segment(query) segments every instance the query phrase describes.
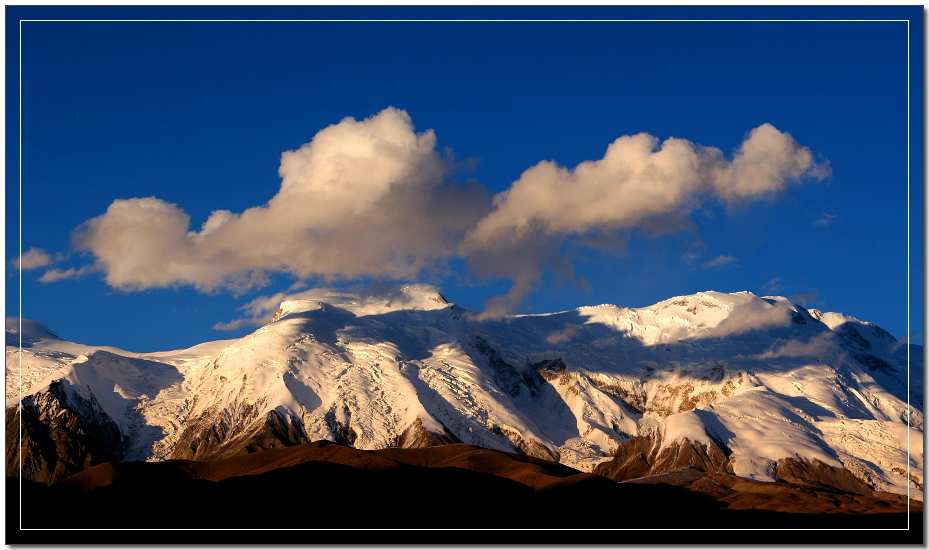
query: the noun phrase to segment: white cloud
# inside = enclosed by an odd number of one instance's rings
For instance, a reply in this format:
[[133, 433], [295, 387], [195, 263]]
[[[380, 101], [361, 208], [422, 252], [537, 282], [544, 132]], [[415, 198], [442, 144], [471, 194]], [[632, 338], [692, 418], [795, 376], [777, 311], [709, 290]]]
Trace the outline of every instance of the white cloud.
[[[572, 271], [565, 246], [596, 246], [617, 252], [633, 230], [656, 236], [694, 226], [690, 214], [708, 198], [732, 205], [772, 196], [793, 182], [826, 177], [829, 165], [815, 163], [811, 152], [768, 123], [753, 129], [729, 161], [719, 149], [697, 145], [684, 139], [670, 138], [663, 142], [645, 133], [617, 138], [599, 160], [583, 162], [571, 170], [546, 160], [529, 168], [506, 190], [491, 200], [483, 186], [451, 182], [448, 161], [436, 152], [436, 136], [431, 130], [417, 133], [408, 114], [390, 107], [365, 120], [347, 118], [318, 132], [309, 143], [281, 155], [279, 190], [267, 203], [237, 213], [218, 208], [196, 229], [183, 208], [153, 196], [115, 200], [103, 214], [82, 224], [74, 233], [75, 246], [95, 258], [91, 267], [51, 271], [43, 278], [50, 281], [100, 270], [109, 285], [126, 291], [187, 284], [203, 291], [227, 289], [237, 292], [265, 285], [273, 273], [289, 273], [299, 280], [414, 279], [456, 257], [463, 257], [477, 276], [512, 280], [511, 291], [488, 302], [485, 317], [512, 310], [531, 291], [547, 268], [569, 275]], [[707, 263], [727, 261], [725, 255]]]
[[348, 279], [365, 276], [401, 279], [413, 278], [451, 254], [464, 231], [486, 211], [488, 198], [481, 187], [448, 182], [446, 161], [436, 152], [434, 132], [416, 133], [406, 112], [389, 108], [363, 121], [347, 118], [318, 132], [309, 143], [283, 154], [280, 165], [281, 187], [268, 203], [237, 213], [216, 209], [198, 230], [190, 228], [190, 216], [178, 206], [154, 197], [115, 200], [104, 214], [86, 222], [74, 233], [77, 248], [91, 253], [109, 285], [127, 291], [187, 284], [208, 292], [223, 288], [239, 291], [264, 285], [272, 272], [288, 272], [299, 278]]
[[704, 269], [714, 269], [723, 267], [732, 264], [738, 261], [735, 257], [727, 255], [720, 255], [706, 261], [701, 264]]
[[54, 263], [55, 258], [46, 251], [40, 248], [33, 247], [21, 254], [21, 257], [13, 259], [12, 263], [15, 269], [32, 270], [42, 268]]
[[716, 157], [711, 161], [710, 176], [709, 180], [718, 196], [728, 202], [754, 199], [778, 192], [791, 183], [806, 177], [821, 180], [830, 174], [829, 162], [815, 163], [809, 149], [800, 145], [788, 134], [780, 131], [768, 122], [751, 131], [730, 162], [724, 161], [718, 149], [710, 148], [710, 157]]
[[789, 184], [806, 178], [823, 179], [828, 173], [828, 164], [816, 164], [810, 151], [770, 124], [764, 124], [751, 131], [730, 161], [718, 148], [697, 145], [684, 139], [670, 138], [663, 142], [645, 133], [619, 138], [609, 145], [602, 159], [582, 162], [572, 170], [544, 160], [525, 171], [510, 188], [494, 197], [494, 209], [467, 234], [461, 250], [479, 273], [485, 276], [510, 278], [515, 282], [508, 295], [496, 298], [487, 309], [502, 311], [521, 300], [538, 281], [544, 265], [557, 255], [557, 248], [568, 238], [593, 232], [625, 232], [640, 229], [655, 233], [675, 231], [687, 225], [681, 222], [708, 197], [714, 197], [730, 205], [774, 195]]

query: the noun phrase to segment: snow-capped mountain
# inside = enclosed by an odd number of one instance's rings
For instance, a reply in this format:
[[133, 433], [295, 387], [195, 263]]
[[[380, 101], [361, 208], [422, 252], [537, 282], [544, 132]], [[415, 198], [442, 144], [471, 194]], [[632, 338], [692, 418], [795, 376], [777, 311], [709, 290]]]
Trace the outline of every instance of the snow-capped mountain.
[[455, 441], [554, 460], [587, 472], [604, 463], [615, 464], [633, 448], [644, 457], [668, 456], [695, 447], [736, 475], [762, 481], [781, 479], [799, 463], [844, 471], [873, 489], [922, 497], [922, 348], [902, 343], [876, 325], [844, 315], [803, 308], [784, 298], [710, 292], [672, 298], [642, 309], [602, 305], [549, 314], [509, 316], [498, 320], [478, 320], [427, 285], [410, 285], [382, 296], [319, 290], [308, 299], [284, 300], [270, 322], [243, 338], [205, 343], [188, 349], [154, 353], [137, 353], [64, 341], [37, 323], [7, 324], [6, 388], [8, 433], [8, 472], [18, 472], [17, 436], [23, 422], [23, 476], [52, 481], [96, 462], [124, 459], [217, 458], [260, 449], [325, 439], [364, 449], [423, 446]]

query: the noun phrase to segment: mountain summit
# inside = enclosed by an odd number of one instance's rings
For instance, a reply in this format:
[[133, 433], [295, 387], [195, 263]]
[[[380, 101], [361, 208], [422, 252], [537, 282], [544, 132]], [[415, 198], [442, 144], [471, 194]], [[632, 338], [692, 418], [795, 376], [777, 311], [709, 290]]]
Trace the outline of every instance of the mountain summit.
[[183, 350], [143, 354], [64, 341], [46, 330], [31, 330], [20, 351], [7, 323], [7, 370], [8, 474], [19, 474], [18, 437], [21, 422], [23, 477], [51, 482], [94, 464], [113, 460], [216, 459], [325, 439], [360, 449], [427, 446], [455, 442], [542, 458], [618, 479], [696, 467], [759, 481], [796, 480], [922, 496], [922, 348], [901, 342], [876, 325], [844, 315], [807, 309], [782, 297], [737, 293], [705, 292], [672, 298], [641, 309], [599, 304], [568, 311], [478, 320], [428, 285], [412, 285], [384, 292], [309, 291], [282, 301], [271, 321], [242, 338], [205, 343]]

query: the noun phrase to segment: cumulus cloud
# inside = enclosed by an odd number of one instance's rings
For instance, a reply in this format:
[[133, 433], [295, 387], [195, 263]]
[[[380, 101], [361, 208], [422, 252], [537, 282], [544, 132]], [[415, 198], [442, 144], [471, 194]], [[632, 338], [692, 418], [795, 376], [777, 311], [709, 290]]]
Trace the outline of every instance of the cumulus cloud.
[[788, 325], [791, 321], [793, 309], [785, 302], [776, 302], [772, 304], [760, 299], [753, 299], [735, 307], [725, 319], [707, 332], [707, 336], [714, 337], [722, 337], [771, 327]]
[[805, 179], [823, 179], [829, 172], [828, 164], [815, 162], [809, 149], [800, 145], [789, 135], [766, 123], [752, 130], [729, 161], [719, 148], [700, 146], [684, 139], [670, 138], [662, 142], [646, 133], [619, 137], [609, 146], [601, 159], [583, 162], [571, 169], [544, 160], [525, 171], [510, 188], [494, 197], [494, 209], [468, 233], [461, 250], [480, 274], [487, 276], [511, 278], [514, 283], [509, 293], [488, 303], [488, 315], [520, 301], [538, 281], [544, 265], [557, 255], [559, 247], [570, 238], [596, 231], [620, 232], [647, 229], [652, 233], [670, 232], [683, 227], [682, 221], [708, 197], [715, 197], [729, 206], [772, 196], [790, 184]]
[[[529, 168], [505, 191], [493, 198], [477, 183], [464, 184], [451, 181], [449, 160], [437, 152], [434, 131], [416, 132], [408, 113], [390, 107], [367, 119], [347, 118], [318, 132], [307, 144], [281, 155], [279, 188], [267, 203], [238, 212], [218, 208], [198, 227], [192, 227], [190, 215], [180, 206], [152, 196], [114, 200], [104, 213], [80, 225], [73, 234], [76, 248], [93, 256], [93, 265], [67, 270], [51, 270], [43, 277], [47, 282], [100, 271], [110, 286], [128, 291], [188, 284], [202, 291], [229, 290], [241, 292], [265, 285], [274, 273], [289, 273], [297, 279], [348, 280], [358, 279], [411, 280], [460, 256], [478, 277], [510, 279], [511, 291], [488, 302], [484, 316], [497, 316], [516, 307], [549, 269], [570, 280], [573, 271], [568, 249], [593, 248], [617, 252], [633, 231], [658, 236], [692, 227], [691, 213], [709, 198], [731, 206], [775, 195], [793, 182], [826, 177], [829, 164], [815, 162], [809, 149], [768, 123], [753, 129], [729, 159], [720, 149], [673, 137], [663, 141], [644, 133], [616, 138], [601, 159], [584, 162], [571, 169], [546, 160]], [[729, 261], [723, 256], [708, 263]]]
[[436, 136], [431, 130], [417, 133], [407, 112], [389, 108], [363, 121], [347, 118], [318, 132], [311, 141], [282, 155], [280, 166], [281, 187], [268, 203], [239, 213], [216, 209], [197, 230], [191, 228], [190, 216], [179, 206], [154, 197], [115, 200], [103, 214], [77, 228], [74, 239], [78, 249], [89, 252], [110, 285], [127, 291], [187, 284], [208, 292], [222, 288], [241, 291], [264, 285], [272, 272], [287, 272], [299, 278], [347, 279], [368, 276], [402, 279], [414, 278], [451, 254], [464, 231], [487, 210], [488, 196], [478, 185], [452, 183], [448, 178], [448, 163], [436, 150]]
[[13, 259], [12, 263], [15, 269], [32, 270], [42, 268], [54, 263], [55, 259], [51, 254], [40, 248], [34, 247], [21, 254], [21, 257]]
[[720, 255], [706, 261], [701, 264], [704, 269], [714, 269], [723, 267], [732, 264], [738, 261], [735, 257], [728, 255]]

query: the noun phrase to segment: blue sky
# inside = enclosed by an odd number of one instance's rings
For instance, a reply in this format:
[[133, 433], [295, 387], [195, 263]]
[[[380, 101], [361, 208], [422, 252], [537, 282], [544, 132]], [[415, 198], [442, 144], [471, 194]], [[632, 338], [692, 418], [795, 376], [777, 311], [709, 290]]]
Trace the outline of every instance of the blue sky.
[[[187, 211], [195, 229], [217, 208], [238, 212], [267, 202], [279, 190], [281, 153], [306, 143], [320, 130], [348, 116], [362, 119], [391, 106], [408, 112], [417, 131], [435, 130], [438, 150], [454, 153], [457, 180], [475, 180], [493, 193], [507, 189], [524, 170], [545, 159], [568, 167], [603, 156], [608, 144], [621, 135], [647, 132], [661, 138], [678, 137], [733, 153], [752, 128], [768, 121], [831, 165], [830, 178], [792, 185], [772, 199], [731, 207], [710, 199], [691, 214], [689, 227], [660, 237], [634, 232], [620, 255], [569, 245], [561, 247], [585, 284], [565, 283], [548, 270], [519, 310], [548, 312], [597, 302], [641, 306], [675, 295], [709, 289], [784, 294], [811, 306], [840, 311], [879, 323], [900, 338], [906, 333], [907, 129], [907, 39], [905, 23], [294, 23], [25, 23], [23, 28], [22, 244], [67, 256], [57, 268], [82, 267], [94, 259], [74, 250], [70, 235], [84, 221], [104, 213], [114, 199], [156, 196]], [[236, 334], [210, 328], [237, 316], [236, 308], [250, 299], [287, 288], [294, 277], [276, 274], [267, 286], [236, 296], [222, 289], [204, 293], [185, 285], [132, 292], [109, 287], [99, 273], [51, 283], [38, 282], [42, 270], [23, 272], [23, 316], [39, 320], [66, 338], [142, 350], [179, 347]], [[922, 332], [922, 228], [921, 128], [915, 127], [912, 140], [912, 300], [911, 331]], [[483, 280], [468, 271], [463, 259], [451, 259], [449, 273], [433, 279], [450, 299], [474, 310], [509, 286], [506, 280]], [[15, 177], [8, 177], [7, 256], [10, 261], [18, 248]], [[15, 315], [19, 280], [7, 262], [7, 315]], [[819, 11], [753, 11], [754, 16], [814, 18]], [[867, 12], [870, 17], [922, 17], [919, 8]], [[599, 10], [613, 17], [665, 17], [660, 11]], [[716, 268], [703, 265], [722, 255], [735, 259]], [[186, 17], [217, 17], [220, 13], [186, 11]], [[713, 16], [742, 16], [716, 9]], [[583, 18], [584, 12], [557, 12]], [[6, 135], [15, 143], [15, 125]]]

